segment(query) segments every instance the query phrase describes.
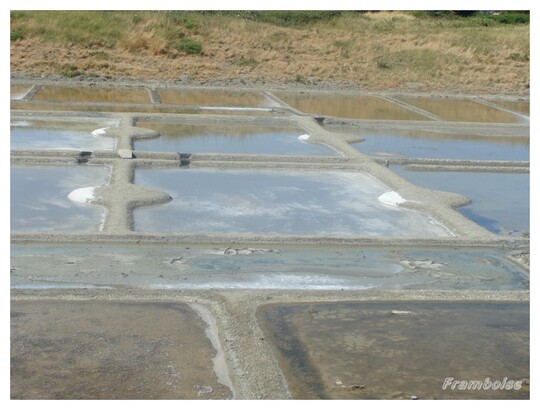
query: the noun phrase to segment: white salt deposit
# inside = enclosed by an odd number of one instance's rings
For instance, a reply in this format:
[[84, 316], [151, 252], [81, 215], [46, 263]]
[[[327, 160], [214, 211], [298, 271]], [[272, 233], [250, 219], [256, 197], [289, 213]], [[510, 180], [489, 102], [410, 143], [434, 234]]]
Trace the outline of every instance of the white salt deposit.
[[11, 122], [10, 125], [12, 127], [28, 127], [32, 125], [32, 123], [28, 121], [13, 121], [15, 122]]
[[298, 140], [303, 143], [305, 143], [309, 140], [310, 136], [306, 134], [305, 134], [298, 136]]
[[84, 205], [90, 205], [95, 198], [94, 192], [97, 187], [86, 187], [80, 188], [75, 190], [68, 194], [68, 198], [72, 201]]
[[397, 192], [393, 191], [390, 191], [383, 194], [378, 197], [378, 201], [386, 205], [395, 206], [400, 206], [398, 205], [407, 201], [401, 197]]
[[107, 130], [111, 127], [107, 127], [103, 128], [97, 129], [91, 132], [91, 135], [95, 136], [99, 136], [104, 135], [106, 134], [106, 130]]

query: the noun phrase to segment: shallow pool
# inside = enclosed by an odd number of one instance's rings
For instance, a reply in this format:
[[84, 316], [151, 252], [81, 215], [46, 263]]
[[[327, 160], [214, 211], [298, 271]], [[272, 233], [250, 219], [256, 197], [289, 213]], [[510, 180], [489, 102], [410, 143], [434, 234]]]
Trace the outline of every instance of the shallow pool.
[[145, 208], [139, 208], [134, 211], [135, 227], [137, 231], [246, 233], [265, 234], [365, 236], [424, 237], [450, 237], [449, 232], [426, 215], [411, 210], [385, 205], [379, 201], [377, 197], [390, 190], [368, 174], [338, 171], [263, 171], [194, 169], [150, 170], [142, 169], [135, 172], [135, 183], [164, 190], [174, 199], [169, 203]]
[[351, 144], [362, 152], [369, 155], [386, 157], [391, 156], [417, 158], [480, 160], [529, 161], [530, 151], [529, 138], [513, 137], [492, 137], [446, 134], [405, 131], [344, 130], [344, 132], [366, 138], [362, 142]]
[[109, 168], [78, 165], [80, 166], [34, 166], [30, 167], [12, 166], [10, 178], [11, 184], [11, 231], [96, 231], [100, 229], [105, 213], [103, 208], [72, 201], [68, 196], [76, 189], [103, 185], [107, 183], [110, 172]]
[[411, 171], [399, 166], [391, 166], [391, 169], [415, 184], [426, 188], [459, 193], [471, 199], [472, 203], [457, 210], [493, 233], [520, 235], [530, 232], [529, 203], [530, 199], [529, 174], [470, 172], [433, 172]]
[[278, 128], [235, 125], [236, 126], [223, 125], [219, 126], [171, 124], [146, 122], [138, 122], [138, 126], [155, 130], [161, 134], [159, 138], [146, 140], [135, 140], [135, 149], [149, 151], [169, 151], [189, 153], [234, 153], [257, 154], [308, 155], [336, 155], [335, 151], [323, 145], [302, 142], [298, 137], [304, 134], [303, 130], [292, 128]]
[[69, 121], [55, 120], [11, 120], [11, 134], [10, 141], [11, 149], [59, 149], [96, 150], [111, 150], [115, 148], [116, 143], [115, 139], [103, 135], [99, 130], [103, 128], [109, 128], [117, 126], [118, 121], [96, 120]]
[[303, 94], [281, 93], [276, 93], [276, 95], [288, 104], [305, 113], [324, 115], [346, 118], [364, 119], [399, 120], [429, 120], [429, 118], [390, 102], [377, 97], [367, 96], [346, 96]]
[[399, 97], [400, 100], [436, 115], [444, 120], [464, 122], [506, 123], [511, 123], [526, 122], [522, 116], [517, 115], [501, 110], [484, 105], [480, 103], [468, 100], [427, 98], [419, 97]]

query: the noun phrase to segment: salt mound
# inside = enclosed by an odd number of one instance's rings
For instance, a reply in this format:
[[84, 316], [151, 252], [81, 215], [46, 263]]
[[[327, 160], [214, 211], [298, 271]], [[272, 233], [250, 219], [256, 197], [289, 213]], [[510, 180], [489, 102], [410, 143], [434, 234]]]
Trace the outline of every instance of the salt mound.
[[99, 136], [104, 135], [106, 134], [106, 130], [107, 130], [111, 127], [107, 127], [103, 128], [97, 129], [91, 132], [91, 135], [95, 136]]
[[309, 140], [310, 136], [306, 134], [305, 134], [298, 136], [298, 140], [301, 142], [306, 143], [307, 140]]
[[389, 191], [389, 192], [384, 193], [378, 197], [378, 201], [386, 205], [395, 206], [400, 206], [398, 205], [407, 201], [401, 197], [397, 192], [393, 191]]
[[68, 194], [68, 198], [72, 201], [84, 205], [91, 205], [92, 201], [96, 199], [94, 194], [97, 187], [85, 187], [81, 188], [75, 190]]

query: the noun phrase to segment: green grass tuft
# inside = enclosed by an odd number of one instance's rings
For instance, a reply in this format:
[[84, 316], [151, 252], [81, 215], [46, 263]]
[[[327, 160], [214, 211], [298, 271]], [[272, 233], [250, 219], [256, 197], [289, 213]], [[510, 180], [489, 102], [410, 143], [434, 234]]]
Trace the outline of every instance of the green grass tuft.
[[188, 39], [182, 39], [176, 44], [175, 48], [179, 51], [184, 52], [188, 54], [201, 54], [202, 52], [202, 44], [199, 42], [195, 40], [187, 38]]

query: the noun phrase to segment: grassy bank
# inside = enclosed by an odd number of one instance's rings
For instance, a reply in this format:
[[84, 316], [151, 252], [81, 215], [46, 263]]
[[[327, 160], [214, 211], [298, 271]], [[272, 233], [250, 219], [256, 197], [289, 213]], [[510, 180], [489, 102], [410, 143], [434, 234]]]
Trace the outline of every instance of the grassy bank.
[[198, 81], [240, 79], [246, 81], [292, 82], [308, 84], [337, 82], [372, 89], [462, 90], [469, 91], [498, 92], [526, 90], [529, 82], [529, 32], [528, 15], [512, 13], [461, 17], [451, 13], [407, 12], [390, 12], [368, 13], [326, 11], [322, 12], [185, 12], [41, 11], [16, 11], [11, 13], [11, 72], [40, 75], [128, 77], [150, 79], [178, 79], [185, 76]]

